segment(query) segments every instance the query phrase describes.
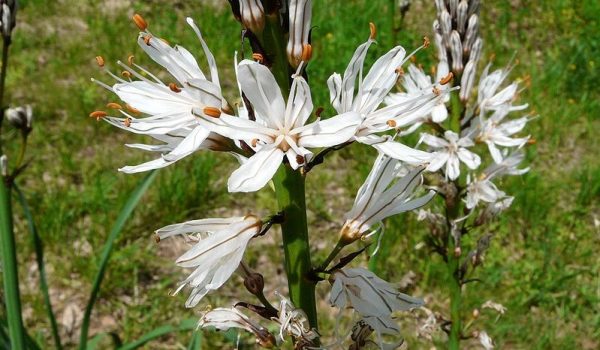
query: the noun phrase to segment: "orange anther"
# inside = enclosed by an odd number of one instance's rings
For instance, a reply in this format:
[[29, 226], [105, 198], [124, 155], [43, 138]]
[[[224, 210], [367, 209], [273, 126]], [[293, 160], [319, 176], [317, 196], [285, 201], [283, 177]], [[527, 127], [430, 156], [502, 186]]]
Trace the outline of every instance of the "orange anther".
[[134, 55], [129, 55], [127, 60], [129, 65], [131, 65], [129, 66], [133, 65], [134, 59]]
[[203, 110], [204, 114], [211, 117], [215, 118], [219, 118], [221, 114], [221, 110], [219, 108], [213, 107], [205, 107]]
[[145, 35], [147, 36], [143, 36], [143, 40], [146, 45], [150, 46], [150, 44], [151, 36], [149, 35]]
[[527, 144], [532, 145], [537, 143], [537, 140], [534, 138], [530, 138], [529, 140], [528, 138]]
[[309, 44], [304, 44], [303, 47], [301, 58], [302, 61], [307, 62], [311, 59], [312, 55], [312, 46]]
[[112, 102], [111, 102], [106, 105], [107, 108], [116, 109], [120, 109], [118, 110], [122, 109], [122, 106], [120, 104]]
[[321, 118], [321, 115], [324, 110], [324, 108], [322, 107], [318, 107], [315, 112], [315, 115], [317, 118]]
[[395, 128], [397, 124], [396, 121], [395, 121], [391, 119], [387, 121], [386, 124], [390, 127]]
[[145, 31], [147, 28], [147, 23], [142, 16], [138, 14], [134, 14], [132, 18], [137, 27], [142, 31]]
[[299, 164], [304, 164], [305, 160], [305, 159], [306, 158], [301, 155], [297, 155], [296, 158], [296, 162]]
[[97, 63], [99, 67], [104, 67], [105, 63], [104, 58], [101, 56], [96, 56], [95, 58]]
[[441, 90], [435, 86], [434, 86], [432, 90], [433, 93], [437, 96], [439, 96], [441, 94]]
[[154, 237], [156, 243], [159, 243], [161, 241], [160, 236], [156, 235]]
[[260, 63], [262, 63], [264, 62], [264, 58], [262, 54], [258, 53], [253, 53], [252, 56], [252, 58], [256, 61]]
[[377, 32], [375, 24], [372, 22], [369, 23], [370, 33], [370, 37], [369, 35], [370, 40], [375, 40]]
[[413, 64], [416, 63], [416, 55], [415, 57], [414, 55], [410, 57], [410, 60]]
[[130, 127], [131, 125], [132, 119], [128, 117], [128, 119], [127, 117], [124, 121], [124, 125], [127, 127]]
[[256, 138], [252, 140], [251, 139], [251, 143], [252, 147], [256, 147], [258, 142], [258, 139]]
[[137, 109], [128, 104], [125, 104], [125, 108], [130, 112], [133, 114], [138, 115], [142, 113]]
[[453, 72], [449, 72], [448, 75], [447, 75], [440, 80], [440, 84], [443, 85], [445, 85], [449, 83], [453, 78], [454, 77]]
[[402, 76], [406, 73], [405, 72], [402, 67], [398, 67], [395, 69], [395, 73], [399, 75], [400, 76]]
[[169, 85], [168, 85], [171, 91], [178, 93], [182, 91], [181, 90], [177, 85], [178, 84], [171, 82], [173, 83], [169, 83]]
[[98, 110], [99, 111], [95, 111], [89, 114], [89, 117], [96, 118], [97, 122], [98, 121], [102, 118], [107, 116], [108, 114], [106, 112]]
[[131, 73], [128, 71], [125, 70], [121, 72], [121, 75], [124, 77], [129, 79], [130, 77], [131, 79]]

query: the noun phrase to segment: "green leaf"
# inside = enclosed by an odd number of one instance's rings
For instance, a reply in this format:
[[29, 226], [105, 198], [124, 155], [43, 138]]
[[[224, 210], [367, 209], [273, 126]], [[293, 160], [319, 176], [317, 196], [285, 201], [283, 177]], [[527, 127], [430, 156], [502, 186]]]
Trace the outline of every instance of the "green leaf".
[[[197, 325], [197, 320], [193, 319], [188, 319], [181, 322], [180, 325], [176, 326], [167, 325], [159, 327], [143, 335], [138, 339], [130, 343], [124, 345], [118, 348], [118, 350], [131, 350], [136, 349], [140, 347], [148, 342], [173, 332], [176, 332], [195, 329]], [[200, 349], [198, 347], [191, 349]]]
[[32, 242], [36, 256], [36, 260], [39, 272], [40, 286], [51, 327], [53, 338], [55, 343], [56, 349], [62, 349], [61, 341], [56, 320], [50, 300], [46, 275], [44, 259], [43, 242], [38, 232], [31, 212], [26, 199], [23, 193], [18, 186], [14, 183], [14, 189], [17, 193], [18, 199], [23, 209], [23, 212], [26, 219], [31, 236]]
[[87, 304], [82, 323], [79, 348], [81, 350], [86, 350], [89, 327], [92, 310], [99, 293], [101, 284], [110, 258], [114, 243], [134, 209], [156, 176], [158, 171], [154, 170], [149, 172], [146, 176], [138, 185], [129, 197], [121, 211], [114, 225], [104, 246], [98, 272], [95, 278], [89, 300]]
[[202, 346], [202, 333], [201, 333], [198, 331], [194, 331], [193, 334], [192, 338], [189, 345], [188, 346], [188, 350], [201, 350]]

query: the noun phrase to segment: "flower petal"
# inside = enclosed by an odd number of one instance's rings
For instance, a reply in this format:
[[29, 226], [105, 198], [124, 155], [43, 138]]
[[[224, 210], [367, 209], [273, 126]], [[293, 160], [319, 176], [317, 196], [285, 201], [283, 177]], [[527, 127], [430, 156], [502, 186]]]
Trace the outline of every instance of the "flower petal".
[[308, 128], [303, 130], [299, 135], [298, 145], [302, 147], [329, 147], [341, 144], [349, 140], [356, 132], [358, 127], [362, 121], [361, 115], [356, 112], [349, 112], [324, 120], [318, 121], [307, 126]]
[[276, 147], [265, 147], [251, 157], [239, 168], [232, 173], [228, 181], [228, 188], [229, 192], [250, 192], [260, 190], [271, 179], [277, 170], [283, 159], [284, 153], [282, 150]]

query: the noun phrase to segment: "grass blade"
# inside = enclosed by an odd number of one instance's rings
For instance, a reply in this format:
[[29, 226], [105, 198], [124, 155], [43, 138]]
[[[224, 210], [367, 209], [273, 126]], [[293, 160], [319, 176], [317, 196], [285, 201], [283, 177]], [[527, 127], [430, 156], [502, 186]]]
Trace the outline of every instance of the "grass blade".
[[35, 251], [38, 268], [40, 283], [40, 290], [41, 290], [48, 315], [51, 325], [52, 334], [55, 342], [56, 349], [61, 350], [62, 346], [57, 323], [53, 310], [49, 294], [44, 261], [44, 251], [43, 242], [39, 234], [34, 220], [26, 199], [23, 193], [18, 186], [14, 183], [14, 189], [17, 194], [18, 198], [23, 210], [24, 215], [27, 221], [28, 227], [31, 234], [32, 243]]
[[149, 172], [146, 176], [138, 185], [129, 197], [121, 211], [111, 231], [103, 249], [98, 272], [95, 278], [89, 300], [85, 310], [81, 329], [79, 349], [84, 350], [86, 349], [89, 327], [91, 313], [99, 292], [100, 288], [112, 250], [114, 242], [124, 226], [127, 220], [152, 182], [158, 173], [154, 170]]
[[0, 241], [2, 256], [2, 270], [4, 281], [4, 295], [6, 307], [6, 313], [8, 329], [12, 349], [25, 349], [25, 340], [22, 320], [20, 296], [19, 291], [18, 270], [15, 240], [13, 230], [11, 199], [10, 188], [6, 182], [4, 177], [0, 175]]
[[173, 332], [176, 332], [196, 329], [198, 321], [194, 319], [189, 319], [181, 322], [179, 326], [175, 326], [167, 325], [159, 327], [143, 335], [138, 339], [130, 343], [124, 345], [117, 350], [131, 350], [136, 349], [142, 346], [148, 342]]
[[193, 334], [192, 338], [188, 347], [188, 350], [201, 350], [202, 346], [202, 337], [201, 339], [202, 333], [198, 331], [194, 331]]

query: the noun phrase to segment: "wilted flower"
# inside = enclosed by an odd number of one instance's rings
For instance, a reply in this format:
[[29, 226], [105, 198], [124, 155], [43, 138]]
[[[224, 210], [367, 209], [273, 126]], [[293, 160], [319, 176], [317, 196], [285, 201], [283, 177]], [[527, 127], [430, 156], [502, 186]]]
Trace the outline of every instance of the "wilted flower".
[[281, 299], [278, 312], [278, 319], [276, 320], [280, 325], [279, 338], [282, 342], [285, 341], [285, 334], [295, 338], [295, 342], [307, 345], [313, 345], [315, 340], [319, 338], [319, 334], [309, 326], [307, 317], [303, 310], [295, 308], [295, 307], [291, 301], [280, 294], [276, 293]]
[[211, 327], [215, 327], [216, 329], [225, 331], [231, 328], [243, 329], [254, 334], [259, 345], [266, 348], [271, 348], [276, 345], [276, 341], [273, 335], [265, 328], [255, 323], [235, 308], [217, 308], [204, 314], [199, 323], [199, 327], [204, 328]]
[[185, 268], [193, 268], [194, 270], [187, 279], [183, 281], [175, 292], [176, 293], [188, 285], [193, 289], [186, 303], [186, 307], [194, 307], [210, 290], [216, 290], [224, 284], [238, 267], [245, 251], [248, 242], [260, 231], [262, 223], [258, 218], [252, 215], [244, 217], [202, 219], [167, 226], [155, 231], [160, 240], [177, 235], [184, 235], [189, 239], [196, 242], [188, 251], [177, 259], [176, 264]]
[[502, 315], [506, 312], [507, 308], [501, 304], [493, 302], [494, 301], [488, 300], [480, 307], [485, 308], [487, 308], [492, 309], [496, 311], [500, 314]]
[[372, 272], [363, 268], [336, 269], [331, 275], [332, 287], [330, 298], [330, 303], [335, 306], [341, 309], [351, 307], [363, 317], [376, 316], [385, 316], [390, 317], [392, 312], [397, 311], [406, 311], [420, 306], [424, 304], [423, 300], [406, 295], [397, 291], [392, 285], [378, 277]]
[[490, 110], [507, 109], [507, 112], [525, 109], [529, 106], [525, 104], [517, 106], [512, 106], [512, 103], [516, 97], [518, 90], [518, 83], [514, 82], [498, 92], [497, 91], [500, 87], [502, 83], [509, 74], [511, 69], [499, 69], [490, 74], [488, 74], [491, 64], [488, 64], [482, 73], [479, 84], [478, 91], [478, 106], [481, 111]]
[[473, 141], [467, 137], [459, 138], [457, 134], [451, 131], [446, 131], [444, 134], [445, 139], [439, 138], [429, 134], [422, 134], [420, 141], [436, 149], [432, 156], [430, 163], [425, 170], [434, 172], [446, 165], [444, 173], [451, 180], [455, 180], [460, 174], [460, 160], [471, 169], [477, 169], [481, 163], [480, 157], [476, 154], [466, 149], [474, 145]]
[[324, 120], [305, 125], [312, 112], [313, 106], [309, 85], [299, 74], [294, 75], [292, 85], [287, 104], [272, 73], [268, 68], [253, 61], [245, 60], [238, 65], [238, 80], [243, 92], [252, 105], [256, 121], [224, 115], [217, 119], [213, 119], [209, 126], [213, 131], [230, 138], [244, 141], [255, 149], [256, 153], [245, 161], [240, 168], [233, 172], [228, 181], [229, 192], [247, 192], [259, 190], [271, 179], [286, 155], [292, 169], [296, 169], [309, 160], [313, 153], [305, 147], [327, 147], [341, 144], [353, 136], [360, 122], [360, 116], [354, 112], [350, 112]]
[[27, 105], [25, 106], [21, 106], [14, 108], [8, 108], [5, 113], [8, 121], [16, 128], [20, 129], [26, 132], [31, 131], [33, 118], [33, 114], [31, 105]]
[[469, 210], [473, 208], [481, 201], [489, 203], [493, 203], [507, 196], [504, 191], [499, 190], [489, 177], [484, 177], [482, 178], [477, 178], [472, 181], [471, 182], [469, 178], [467, 181], [468, 182], [466, 199], [466, 206]]
[[[93, 81], [113, 92], [126, 103], [125, 108], [115, 103], [109, 103], [108, 107], [116, 109], [126, 118], [105, 117], [107, 113], [100, 111], [94, 112], [90, 116], [103, 119], [120, 128], [139, 134], [149, 135], [163, 142], [166, 138], [167, 145], [163, 147], [167, 152], [157, 159], [137, 166], [129, 166], [119, 169], [124, 172], [132, 173], [165, 167], [202, 148], [209, 148], [204, 142], [210, 134], [209, 130], [201, 125], [203, 118], [215, 118], [220, 116], [223, 102], [215, 59], [203, 39], [199, 30], [191, 18], [187, 18], [188, 23], [198, 36], [210, 68], [210, 78], [204, 74], [191, 53], [181, 46], [172, 47], [161, 39], [156, 37], [147, 30], [145, 21], [138, 15], [134, 15], [134, 20], [141, 30], [137, 43], [153, 60], [162, 66], [174, 77], [177, 82], [164, 83], [154, 75], [132, 61], [134, 57], [130, 56], [129, 65], [118, 62], [125, 70], [123, 74], [125, 80], [107, 71], [118, 83], [111, 87], [94, 79]], [[104, 59], [97, 57], [99, 65], [104, 67]], [[150, 79], [137, 72], [134, 67], [146, 74]], [[135, 118], [141, 114], [149, 115], [144, 118]], [[149, 150], [156, 150], [154, 146], [149, 146]], [[140, 80], [131, 80], [132, 76]]]
[[421, 182], [421, 174], [424, 168], [420, 167], [413, 169], [403, 176], [399, 177], [401, 171], [400, 162], [384, 155], [380, 154], [376, 160], [370, 173], [358, 192], [353, 207], [345, 216], [346, 221], [342, 229], [341, 234], [344, 241], [351, 242], [362, 237], [369, 228], [390, 216], [419, 208], [427, 203], [436, 193], [432, 190], [424, 196], [414, 199], [412, 197], [416, 188]]
[[484, 348], [485, 350], [489, 350], [494, 349], [494, 346], [493, 341], [485, 331], [480, 331], [478, 337], [480, 343]]

